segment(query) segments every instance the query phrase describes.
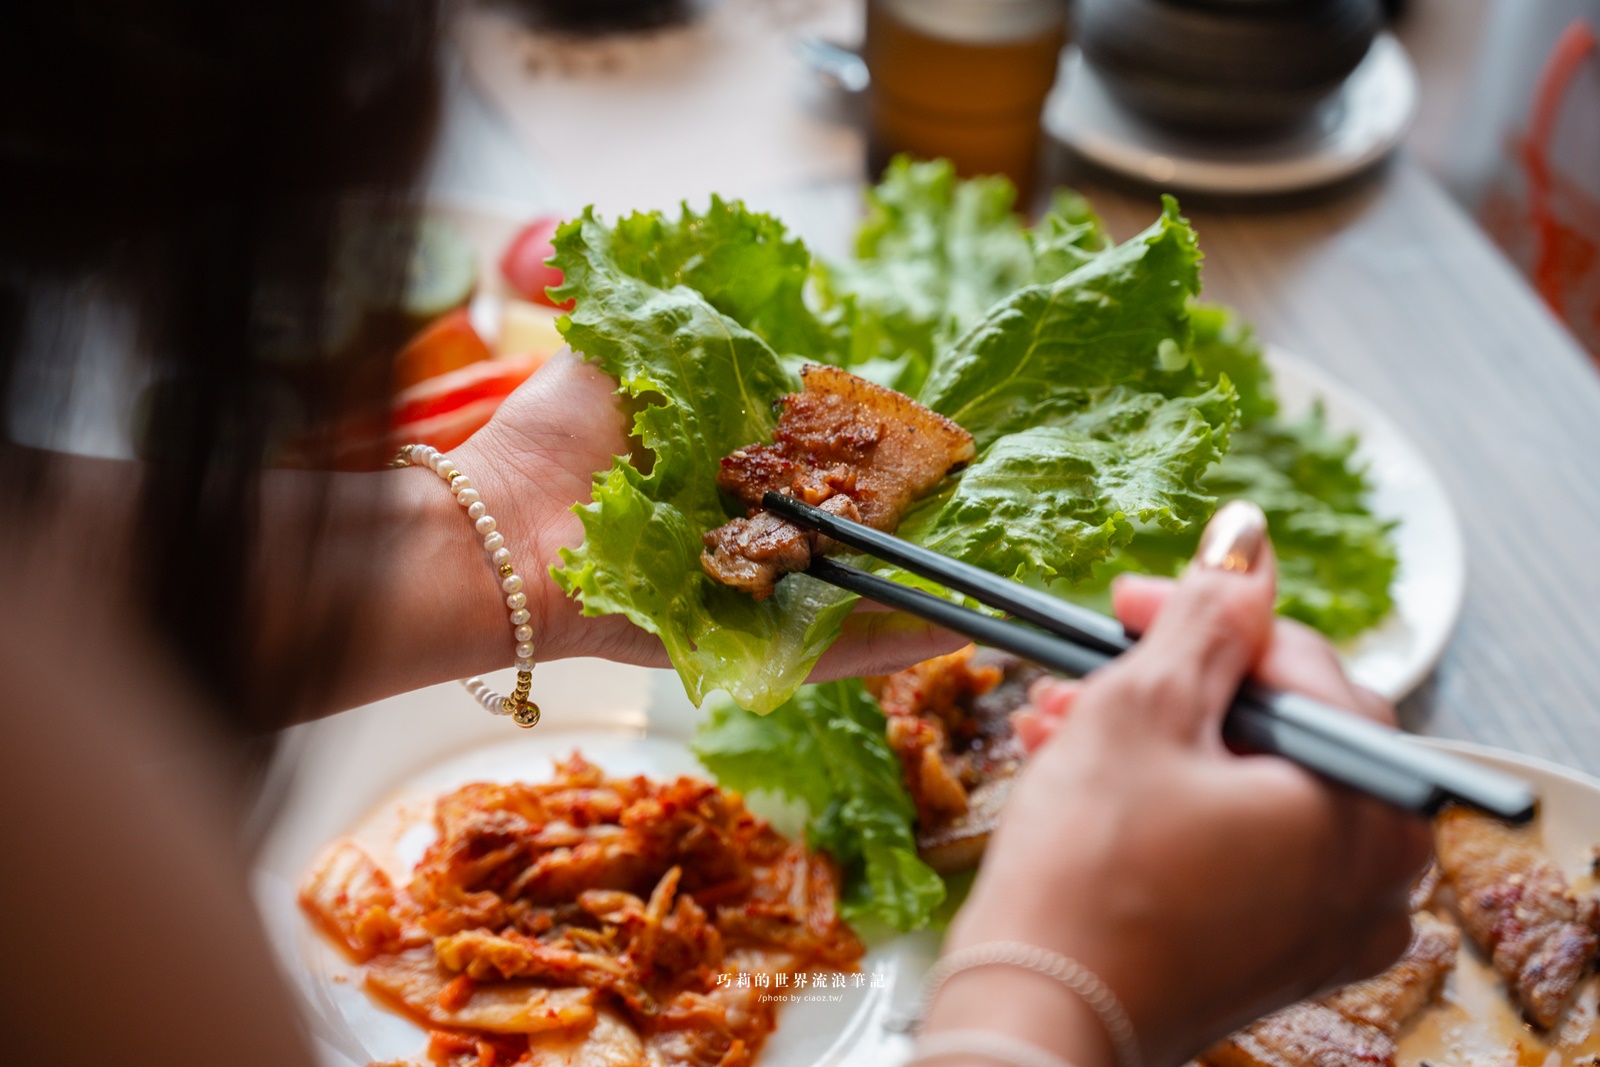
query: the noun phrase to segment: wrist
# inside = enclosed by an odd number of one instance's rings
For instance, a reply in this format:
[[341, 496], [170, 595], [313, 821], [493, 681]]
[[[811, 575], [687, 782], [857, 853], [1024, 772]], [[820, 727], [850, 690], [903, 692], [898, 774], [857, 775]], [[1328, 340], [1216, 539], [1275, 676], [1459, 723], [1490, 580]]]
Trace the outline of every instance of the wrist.
[[1076, 994], [1048, 976], [1002, 965], [964, 971], [950, 978], [938, 992], [924, 1020], [922, 1031], [928, 1034], [966, 1030], [988, 1031], [1028, 1042], [1067, 1061], [1075, 1067], [1118, 1067], [1114, 1048], [1099, 1018]]

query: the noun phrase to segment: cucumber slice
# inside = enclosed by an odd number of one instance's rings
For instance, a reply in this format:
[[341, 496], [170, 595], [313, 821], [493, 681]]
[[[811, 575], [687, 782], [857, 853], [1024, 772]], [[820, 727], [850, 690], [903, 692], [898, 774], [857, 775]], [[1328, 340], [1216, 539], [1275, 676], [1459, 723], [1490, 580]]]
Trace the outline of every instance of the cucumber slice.
[[408, 266], [403, 307], [406, 314], [419, 322], [431, 320], [468, 302], [476, 286], [478, 274], [477, 251], [467, 237], [456, 227], [441, 219], [429, 217], [421, 220]]
[[[399, 311], [416, 328], [468, 302], [476, 286], [479, 263], [475, 247], [457, 227], [437, 217], [424, 217], [414, 222], [397, 219], [368, 219], [354, 227], [341, 253], [341, 273], [362, 296], [367, 307], [379, 311]], [[394, 301], [391, 280], [395, 253], [409, 246], [398, 308]]]

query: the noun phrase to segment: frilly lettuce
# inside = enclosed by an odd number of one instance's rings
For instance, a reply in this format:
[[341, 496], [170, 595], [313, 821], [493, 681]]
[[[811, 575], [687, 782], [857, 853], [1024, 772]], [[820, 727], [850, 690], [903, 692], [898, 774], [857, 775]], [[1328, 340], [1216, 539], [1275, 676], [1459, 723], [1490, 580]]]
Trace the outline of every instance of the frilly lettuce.
[[[620, 613], [661, 638], [692, 700], [725, 689], [742, 707], [765, 714], [786, 701], [837, 634], [853, 599], [800, 574], [784, 579], [776, 596], [760, 603], [705, 578], [698, 565], [701, 535], [738, 513], [715, 488], [719, 460], [740, 446], [772, 438], [775, 402], [797, 387], [793, 358], [848, 364], [850, 323], [861, 305], [812, 308], [804, 297], [807, 272], [826, 276], [775, 220], [714, 199], [708, 213], [633, 215], [607, 227], [590, 212], [560, 228], [553, 262], [566, 273], [556, 298], [577, 300], [559, 326], [572, 347], [613, 375], [638, 408], [633, 428], [641, 454], [619, 458], [597, 481], [592, 502], [579, 508], [587, 537], [580, 549], [564, 551], [554, 577], [591, 614]], [[1082, 577], [1090, 564], [1132, 537], [1136, 519], [1180, 531], [1208, 515], [1215, 502], [1199, 487], [1202, 474], [1221, 455], [1234, 415], [1233, 389], [1224, 381], [1204, 386], [1180, 357], [1189, 339], [1187, 307], [1199, 283], [1195, 237], [1170, 200], [1149, 230], [1120, 246], [1089, 254], [1061, 277], [1011, 288], [979, 316], [974, 293], [1039, 276], [1033, 236], [1014, 228], [1008, 191], [998, 225], [1008, 226], [1004, 267], [958, 282], [952, 267], [941, 291], [966, 293], [960, 308], [938, 321], [929, 344], [962, 327], [963, 333], [932, 353], [917, 400], [955, 419], [978, 439], [979, 459], [901, 528], [904, 535], [961, 558], [1043, 580]], [[1055, 249], [1099, 242], [1082, 219], [1050, 220], [1041, 239]], [[996, 205], [972, 207], [962, 185], [944, 208], [974, 216], [943, 234], [980, 230]], [[1026, 501], [1004, 487], [1012, 477], [1025, 477], [1034, 493]], [[1011, 544], [998, 544], [997, 508]], [[887, 225], [873, 248], [893, 245]]]
[[1386, 525], [1368, 513], [1366, 475], [1352, 463], [1353, 442], [1328, 435], [1318, 411], [1291, 425], [1280, 420], [1269, 371], [1250, 329], [1224, 309], [1197, 304], [1199, 249], [1171, 200], [1146, 232], [1115, 246], [1081, 197], [1062, 192], [1040, 224], [1028, 230], [1013, 213], [1014, 193], [1003, 179], [956, 180], [949, 165], [896, 162], [874, 192], [851, 260], [821, 262], [774, 219], [714, 198], [706, 213], [636, 214], [607, 225], [589, 212], [560, 229], [554, 262], [567, 278], [555, 296], [577, 302], [560, 326], [570, 345], [616, 377], [634, 412], [634, 451], [596, 476], [592, 502], [578, 508], [587, 537], [552, 573], [588, 614], [620, 613], [661, 638], [693, 700], [722, 689], [694, 743], [699, 758], [726, 786], [777, 791], [807, 804], [811, 844], [832, 852], [847, 873], [846, 911], [908, 929], [927, 923], [945, 889], [915, 853], [912, 805], [883, 734], [883, 718], [859, 681], [801, 686], [811, 666], [837, 635], [854, 598], [795, 574], [762, 604], [704, 578], [698, 563], [702, 534], [737, 513], [714, 486], [720, 458], [741, 445], [771, 439], [777, 399], [796, 388], [803, 362], [834, 363], [902, 390], [969, 429], [980, 445], [977, 460], [903, 518], [900, 534], [993, 571], [1094, 601], [1117, 570], [1177, 573], [1220, 497], [1248, 496], [1266, 509], [1280, 562], [1280, 609], [1337, 637], [1355, 633], [1386, 615], [1396, 560]]
[[921, 926], [946, 895], [943, 881], [917, 857], [913, 829], [914, 807], [902, 783], [902, 771], [884, 736], [884, 716], [858, 679], [804, 687], [770, 715], [757, 716], [720, 697], [710, 702], [708, 720], [697, 735], [693, 749], [700, 760], [725, 786], [743, 791], [768, 790], [805, 802], [812, 815], [808, 832], [809, 844], [832, 853], [845, 875], [844, 911], [849, 919], [876, 918], [904, 931]]

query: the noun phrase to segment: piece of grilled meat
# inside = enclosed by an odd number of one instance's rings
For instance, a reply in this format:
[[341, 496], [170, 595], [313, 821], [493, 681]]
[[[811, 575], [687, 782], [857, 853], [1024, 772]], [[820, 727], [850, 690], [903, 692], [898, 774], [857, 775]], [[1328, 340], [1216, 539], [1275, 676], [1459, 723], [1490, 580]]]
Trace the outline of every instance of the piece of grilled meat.
[[1434, 820], [1436, 851], [1442, 876], [1453, 889], [1464, 928], [1488, 956], [1530, 1021], [1547, 1030], [1557, 1023], [1568, 1000], [1595, 958], [1600, 920], [1600, 901], [1576, 898], [1562, 872], [1541, 849], [1535, 830], [1512, 826], [1464, 808], [1454, 807], [1443, 812]]
[[1027, 686], [1046, 672], [1011, 655], [969, 647], [869, 683], [887, 719], [886, 739], [901, 762], [907, 787], [917, 808], [917, 842], [922, 858], [941, 873], [951, 873], [976, 866], [1026, 756], [1011, 729], [1010, 714], [1025, 702]]
[[802, 373], [803, 391], [784, 397], [772, 445], [750, 444], [722, 460], [717, 484], [751, 512], [703, 535], [702, 569], [712, 578], [764, 600], [784, 574], [806, 568], [813, 553], [828, 550], [827, 540], [762, 510], [762, 498], [768, 490], [782, 493], [886, 532], [893, 530], [908, 507], [953, 471], [972, 461], [975, 453], [972, 436], [954, 423], [901, 394], [832, 366], [807, 366]]
[[1343, 987], [1318, 1000], [1302, 1002], [1266, 1017], [1223, 1040], [1198, 1058], [1202, 1067], [1394, 1067], [1397, 1034], [1405, 1022], [1436, 996], [1445, 978], [1455, 966], [1460, 936], [1454, 927], [1423, 911], [1413, 915], [1413, 939], [1401, 959], [1379, 976]]

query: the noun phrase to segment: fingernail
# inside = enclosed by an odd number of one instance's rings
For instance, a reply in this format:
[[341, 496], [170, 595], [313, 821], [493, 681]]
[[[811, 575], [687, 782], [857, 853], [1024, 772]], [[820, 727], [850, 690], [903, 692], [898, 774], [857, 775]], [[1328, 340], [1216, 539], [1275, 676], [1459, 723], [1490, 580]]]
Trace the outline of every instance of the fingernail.
[[1260, 507], [1252, 502], [1240, 499], [1231, 501], [1218, 510], [1208, 523], [1196, 554], [1196, 561], [1200, 566], [1239, 573], [1250, 572], [1259, 559], [1266, 541], [1267, 527], [1266, 518]]

